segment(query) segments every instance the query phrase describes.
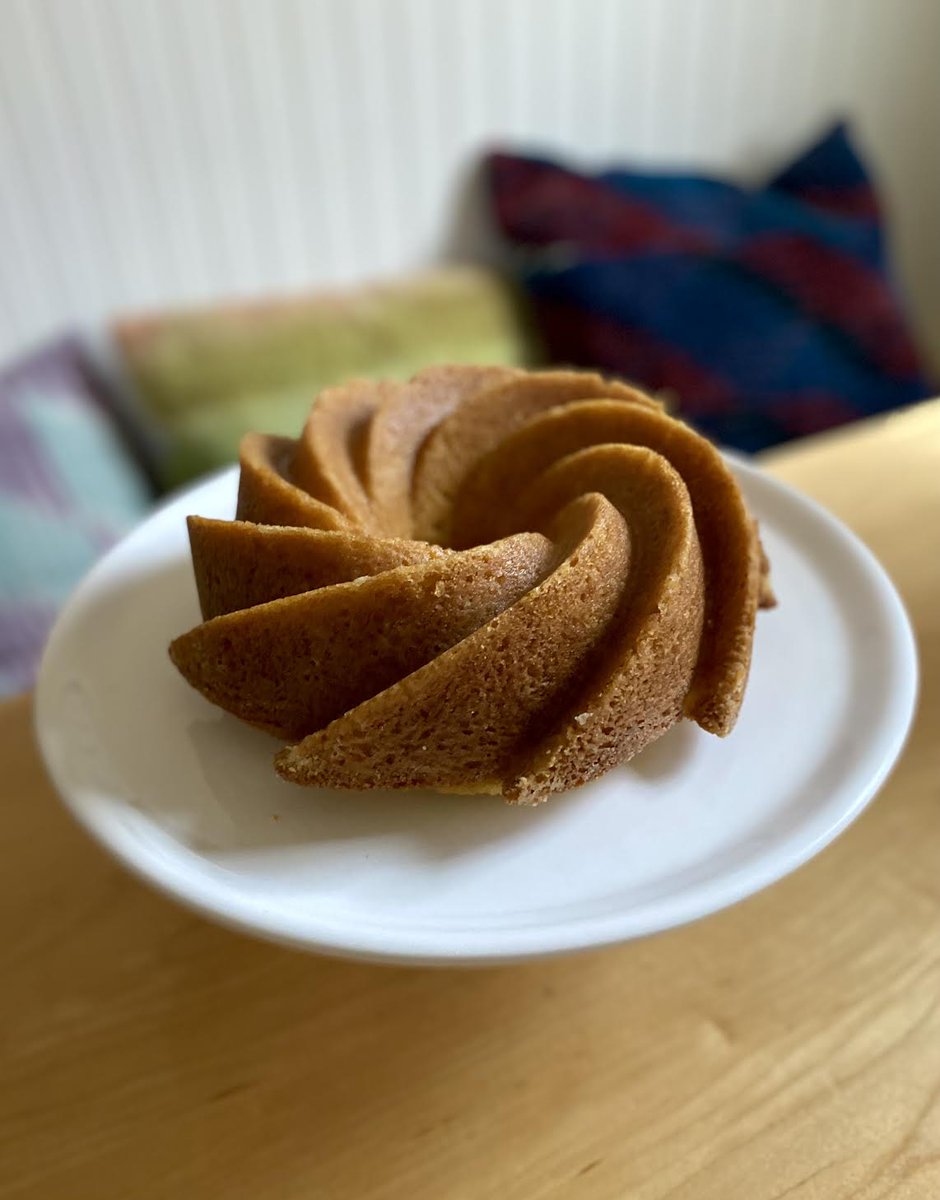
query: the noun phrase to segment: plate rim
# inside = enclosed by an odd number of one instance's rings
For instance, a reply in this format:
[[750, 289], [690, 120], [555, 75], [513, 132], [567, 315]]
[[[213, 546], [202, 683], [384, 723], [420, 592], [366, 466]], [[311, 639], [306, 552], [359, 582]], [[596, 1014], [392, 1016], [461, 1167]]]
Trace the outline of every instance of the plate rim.
[[34, 729], [44, 766], [65, 809], [102, 846], [133, 875], [190, 910], [231, 929], [291, 947], [342, 958], [401, 965], [481, 966], [514, 963], [595, 949], [674, 929], [728, 908], [780, 881], [819, 854], [855, 821], [876, 796], [897, 763], [910, 734], [918, 704], [919, 674], [916, 639], [907, 610], [889, 574], [859, 535], [817, 501], [737, 454], [722, 452], [736, 473], [765, 487], [818, 524], [847, 549], [872, 584], [893, 636], [892, 662], [899, 668], [899, 681], [880, 727], [887, 727], [885, 751], [863, 788], [816, 837], [788, 847], [795, 835], [779, 844], [775, 854], [763, 855], [691, 890], [692, 902], [682, 903], [683, 891], [658, 904], [660, 919], [630, 921], [631, 910], [531, 928], [490, 929], [450, 936], [479, 944], [446, 947], [447, 931], [369, 930], [352, 926], [338, 932], [322, 922], [315, 934], [289, 925], [281, 911], [271, 915], [228, 894], [220, 897], [203, 877], [194, 883], [161, 865], [154, 855], [138, 852], [139, 842], [108, 817], [114, 803], [93, 805], [75, 793], [56, 755], [50, 706], [57, 656], [88, 595], [133, 538], [141, 538], [165, 511], [189, 497], [237, 475], [237, 466], [225, 467], [168, 496], [92, 567], [68, 598], [57, 617], [41, 658], [33, 702]]

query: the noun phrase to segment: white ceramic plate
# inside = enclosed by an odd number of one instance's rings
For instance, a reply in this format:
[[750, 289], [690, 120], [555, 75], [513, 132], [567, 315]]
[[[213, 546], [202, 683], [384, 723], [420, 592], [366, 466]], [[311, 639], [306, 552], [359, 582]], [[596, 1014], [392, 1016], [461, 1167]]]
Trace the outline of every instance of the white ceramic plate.
[[53, 780], [76, 817], [116, 856], [141, 876], [205, 914], [238, 928], [311, 949], [356, 957], [424, 963], [493, 962], [570, 951], [652, 933], [709, 914], [771, 884], [817, 853], [855, 818], [881, 785], [902, 747], [916, 701], [916, 654], [908, 619], [889, 580], [864, 545], [818, 506], [749, 466], [733, 464], [760, 521], [781, 606], [759, 618], [752, 674], [738, 727], [723, 742], [684, 722], [630, 765], [537, 809], [512, 809], [496, 798], [442, 796], [431, 793], [347, 793], [304, 790], [277, 779], [270, 764], [277, 743], [207, 704], [176, 672], [166, 654], [170, 639], [199, 621], [184, 520], [187, 513], [231, 517], [238, 483], [234, 468], [171, 501], [113, 550], [78, 588], [54, 629], [41, 669], [36, 702], [38, 737]]

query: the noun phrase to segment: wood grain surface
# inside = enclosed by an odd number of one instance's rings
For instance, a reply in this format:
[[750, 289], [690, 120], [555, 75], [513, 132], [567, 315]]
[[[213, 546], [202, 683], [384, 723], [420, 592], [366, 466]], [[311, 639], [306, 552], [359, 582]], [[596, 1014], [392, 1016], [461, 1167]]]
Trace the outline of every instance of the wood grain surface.
[[0, 881], [0, 1196], [48, 1200], [187, 1197], [268, 1200], [427, 1198], [714, 1200], [940, 1198], [940, 402], [852, 431], [829, 436], [767, 459], [770, 470], [822, 500], [870, 543], [902, 591], [917, 628], [924, 677], [918, 722], [903, 759], [876, 803], [837, 843], [789, 879], [730, 910], [689, 927], [621, 947], [527, 966], [462, 972], [372, 967], [303, 956], [216, 928], [146, 889], [103, 855], [59, 808], [36, 757], [28, 698], [0, 707], [3, 872]]

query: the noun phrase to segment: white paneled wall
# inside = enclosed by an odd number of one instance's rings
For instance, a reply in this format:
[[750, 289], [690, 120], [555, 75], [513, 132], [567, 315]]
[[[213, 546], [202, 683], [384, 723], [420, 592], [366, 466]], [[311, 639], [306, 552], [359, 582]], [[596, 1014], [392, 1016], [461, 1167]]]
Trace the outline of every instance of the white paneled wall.
[[883, 182], [891, 207], [902, 274], [923, 331], [940, 340], [940, 2], [929, 0], [0, 0], [0, 357], [76, 319], [95, 320], [115, 311], [379, 276], [475, 248], [481, 227], [468, 181], [482, 149], [495, 143], [534, 145], [592, 164], [615, 157], [649, 163], [691, 164], [751, 177], [798, 147], [836, 114], [850, 114]]

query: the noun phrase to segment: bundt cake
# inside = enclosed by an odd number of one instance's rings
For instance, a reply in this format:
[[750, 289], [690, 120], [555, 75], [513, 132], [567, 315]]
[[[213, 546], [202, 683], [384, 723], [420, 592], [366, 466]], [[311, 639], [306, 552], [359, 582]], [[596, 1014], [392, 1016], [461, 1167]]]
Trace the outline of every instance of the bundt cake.
[[421, 372], [406, 384], [359, 381], [321, 393], [298, 440], [250, 434], [243, 440], [236, 520], [188, 519], [192, 558], [203, 622], [171, 643], [170, 656], [185, 678], [215, 705], [289, 742], [273, 759], [278, 775], [301, 784], [339, 788], [432, 788], [446, 792], [490, 792], [527, 805], [588, 781], [632, 757], [684, 716], [722, 737], [734, 726], [747, 681], [757, 607], [773, 603], [758, 532], [728, 466], [714, 447], [646, 394], [594, 374], [564, 371], [528, 372], [499, 367], [439, 366]]

